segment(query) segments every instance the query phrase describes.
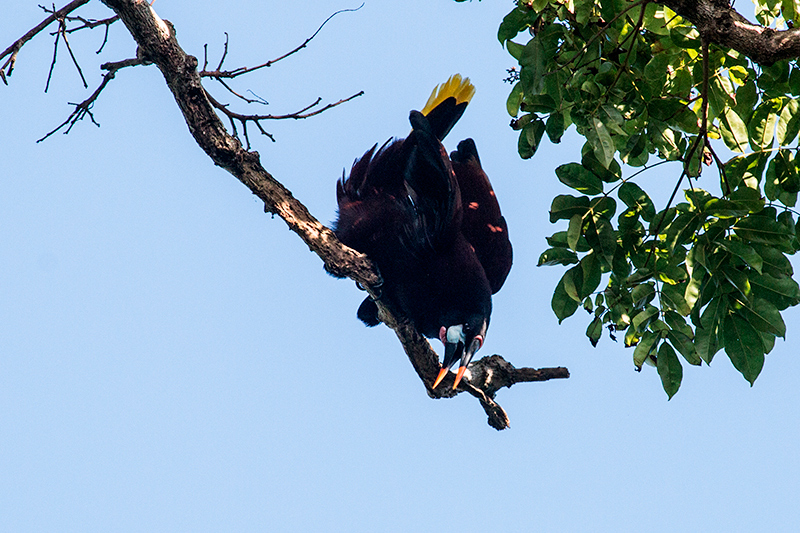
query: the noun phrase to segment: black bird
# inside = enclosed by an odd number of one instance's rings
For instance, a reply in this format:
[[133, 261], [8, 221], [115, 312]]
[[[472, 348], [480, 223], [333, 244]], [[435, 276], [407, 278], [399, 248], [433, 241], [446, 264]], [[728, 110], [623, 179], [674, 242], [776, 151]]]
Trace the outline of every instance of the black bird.
[[[463, 113], [474, 92], [473, 84], [457, 74], [435, 89], [422, 111], [410, 111], [412, 131], [405, 139], [388, 141], [379, 150], [376, 145], [354, 163], [349, 176], [337, 182], [338, 219], [334, 231], [343, 243], [367, 255], [377, 266], [384, 281], [381, 297], [393, 308], [412, 320], [416, 328], [426, 337], [439, 339], [445, 344], [445, 355], [435, 388], [460, 357], [461, 363], [453, 387], [457, 386], [474, 354], [483, 345], [491, 314], [491, 296], [502, 287], [512, 265], [512, 250], [506, 225], [488, 178], [482, 169], [474, 141], [466, 138], [449, 157], [441, 142]], [[358, 317], [370, 327], [379, 324], [377, 304], [369, 297], [359, 306]]]

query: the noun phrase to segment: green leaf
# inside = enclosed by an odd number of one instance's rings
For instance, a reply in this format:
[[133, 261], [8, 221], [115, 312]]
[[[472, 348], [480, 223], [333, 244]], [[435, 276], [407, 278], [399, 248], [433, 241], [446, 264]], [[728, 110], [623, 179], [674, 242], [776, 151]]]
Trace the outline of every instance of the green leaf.
[[768, 274], [774, 277], [788, 276], [792, 276], [794, 272], [792, 265], [788, 258], [779, 250], [771, 246], [763, 244], [758, 244], [754, 243], [753, 248], [759, 255], [763, 261], [762, 267], [763, 273]]
[[728, 301], [727, 296], [722, 296], [711, 300], [701, 315], [700, 324], [702, 327], [711, 331], [715, 331], [720, 325], [724, 317], [728, 311]]
[[654, 298], [656, 294], [655, 285], [653, 282], [639, 284], [632, 289], [631, 294], [634, 308], [638, 309], [642, 309], [645, 305], [650, 303]]
[[579, 297], [582, 299], [588, 297], [596, 290], [600, 283], [602, 274], [600, 264], [595, 254], [588, 254], [580, 260], [580, 265], [583, 276], [582, 284], [579, 290]]
[[800, 6], [797, 6], [797, 0], [781, 0], [781, 6], [782, 14], [785, 20], [796, 20], [797, 13], [796, 9]]
[[703, 217], [698, 213], [682, 213], [671, 223], [665, 228], [667, 235], [666, 244], [670, 252], [674, 252], [676, 246], [688, 243], [693, 237], [698, 228], [703, 221]]
[[620, 148], [620, 158], [627, 164], [634, 167], [644, 166], [648, 162], [649, 155], [646, 149], [647, 145], [646, 136], [641, 134], [635, 134], [629, 138], [624, 147]]
[[695, 331], [695, 345], [697, 353], [706, 364], [710, 364], [714, 356], [722, 347], [719, 342], [716, 328], [709, 328], [697, 327]]
[[685, 316], [691, 312], [691, 308], [685, 297], [685, 292], [687, 284], [671, 284], [667, 283], [662, 286], [661, 295], [662, 303], [675, 310]]
[[523, 67], [520, 73], [520, 79], [527, 95], [531, 96], [535, 95], [542, 94], [544, 85], [544, 78], [547, 56], [543, 46], [541, 38], [534, 37], [526, 44], [518, 63]]
[[599, 317], [595, 317], [591, 322], [587, 328], [586, 334], [594, 348], [596, 347], [599, 340], [601, 336], [603, 327], [603, 322]]
[[740, 207], [747, 210], [748, 213], [756, 213], [762, 210], [765, 202], [757, 188], [752, 188], [745, 186], [747, 187], [740, 187], [731, 193], [729, 197], [731, 201], [735, 202]]
[[610, 221], [616, 211], [616, 203], [613, 198], [606, 196], [592, 198], [590, 208], [593, 214], [592, 218], [595, 219], [603, 218]]
[[566, 271], [562, 278], [566, 294], [573, 300], [579, 304], [582, 300], [586, 296], [582, 295], [583, 279], [583, 273], [580, 264]]
[[604, 182], [608, 183], [612, 183], [621, 179], [622, 175], [620, 166], [614, 159], [607, 168], [598, 160], [590, 143], [586, 142], [581, 149], [581, 165], [585, 168], [589, 170]]
[[687, 362], [692, 365], [697, 366], [701, 365], [702, 360], [697, 353], [695, 346], [690, 337], [682, 332], [672, 329], [668, 332], [667, 337], [674, 348], [678, 350]]
[[612, 264], [617, 245], [615, 233], [611, 224], [607, 219], [598, 216], [590, 219], [588, 223], [584, 234], [589, 244], [596, 253], [604, 260], [606, 265], [610, 267]]
[[758, 331], [785, 338], [786, 326], [781, 316], [780, 312], [775, 305], [768, 301], [760, 298], [755, 298], [752, 303], [739, 310], [739, 311], [753, 326]]
[[775, 208], [766, 208], [759, 213], [750, 215], [737, 221], [733, 228], [737, 235], [742, 238], [745, 242], [769, 244], [779, 244], [787, 242], [793, 235], [787, 228], [777, 222]]
[[728, 68], [728, 73], [732, 81], [737, 85], [741, 86], [745, 84], [747, 80], [748, 76], [748, 70], [744, 67], [740, 65], [735, 65]]
[[663, 387], [670, 400], [678, 390], [682, 380], [682, 367], [678, 359], [672, 346], [666, 343], [662, 343], [658, 351], [657, 360], [657, 370], [662, 382]]
[[728, 161], [725, 165], [727, 183], [722, 184], [724, 191], [728, 187], [732, 189], [739, 187], [741, 183], [746, 184], [748, 188], [757, 189], [763, 175], [768, 159], [767, 154], [762, 152], [758, 152], [745, 156], [737, 156]]
[[625, 279], [631, 274], [631, 265], [627, 259], [626, 253], [623, 248], [617, 247], [615, 251], [611, 266], [613, 274], [620, 279]]
[[748, 127], [748, 133], [751, 148], [755, 151], [765, 150], [771, 148], [773, 143], [775, 127], [777, 123], [778, 117], [777, 113], [780, 109], [782, 105], [782, 100], [775, 98], [763, 102], [757, 107], [751, 120]]
[[687, 325], [685, 317], [675, 311], [666, 311], [664, 315], [665, 320], [671, 329], [677, 332], [680, 332], [691, 340], [694, 335], [691, 326]]
[[534, 95], [529, 95], [524, 101], [524, 111], [529, 112], [548, 114], [554, 112], [558, 107], [553, 97], [548, 94], [536, 94]]
[[715, 240], [715, 243], [734, 255], [740, 258], [752, 268], [760, 274], [763, 264], [763, 260], [753, 248], [739, 241], [725, 239]]
[[759, 274], [752, 272], [749, 277], [751, 286], [756, 297], [765, 299], [775, 305], [779, 310], [783, 310], [791, 306], [797, 305], [800, 301], [800, 288], [795, 280], [787, 276], [774, 277], [768, 274]]
[[688, 274], [685, 268], [672, 264], [663, 264], [658, 266], [657, 273], [658, 279], [664, 282], [670, 286], [674, 286], [683, 282], [688, 278]]
[[549, 139], [552, 143], [556, 144], [560, 143], [562, 137], [566, 129], [564, 115], [560, 112], [555, 111], [551, 113], [547, 120], [545, 129]]
[[748, 137], [747, 128], [744, 122], [732, 108], [727, 106], [719, 118], [720, 132], [727, 147], [735, 151], [743, 153], [746, 149], [748, 144]]
[[655, 216], [655, 208], [653, 203], [649, 196], [635, 183], [629, 181], [622, 184], [619, 189], [618, 194], [619, 199], [626, 204], [629, 208], [634, 209], [638, 212], [645, 221], [651, 222]]
[[787, 149], [781, 149], [769, 163], [765, 177], [765, 194], [771, 200], [779, 199], [786, 205], [793, 205], [794, 201], [791, 196], [786, 196], [785, 193], [793, 194], [800, 191], [800, 174], [798, 174], [797, 163], [791, 150]]
[[637, 332], [643, 333], [649, 324], [658, 317], [659, 309], [651, 305], [647, 305], [645, 309], [635, 315], [632, 321], [632, 325]]
[[[555, 233], [551, 236], [546, 238], [547, 243], [552, 247], [569, 248], [567, 231], [560, 231]], [[580, 252], [585, 252], [590, 250], [591, 248], [588, 244], [585, 238], [581, 236], [578, 240], [577, 247], [575, 251]]]
[[[694, 308], [697, 301], [700, 296], [700, 292], [704, 282], [706, 274], [703, 268], [694, 268], [684, 291], [683, 297], [690, 312]], [[676, 309], [683, 314], [684, 314], [682, 310]], [[693, 248], [692, 252], [697, 250], [697, 248]]]
[[665, 123], [655, 120], [651, 120], [648, 124], [647, 129], [650, 139], [653, 145], [659, 152], [659, 156], [663, 159], [670, 161], [678, 160], [681, 156], [681, 151], [678, 147], [678, 142], [680, 135], [670, 128]]
[[564, 280], [568, 275], [572, 277], [571, 270], [566, 272], [557, 285], [551, 301], [551, 306], [560, 323], [569, 316], [573, 315], [578, 308], [579, 302], [569, 296], [566, 291]]
[[537, 266], [568, 265], [578, 263], [578, 258], [576, 253], [568, 249], [557, 247], [553, 247], [543, 252], [540, 256]]
[[502, 45], [508, 40], [513, 38], [521, 31], [525, 29], [531, 21], [531, 15], [535, 15], [530, 10], [521, 8], [516, 8], [505, 16], [498, 30], [498, 40]]
[[680, 25], [671, 28], [670, 37], [675, 44], [681, 48], [694, 49], [699, 49], [700, 44], [698, 31], [692, 27], [688, 26]]
[[746, 302], [748, 301], [750, 297], [751, 287], [750, 282], [745, 272], [736, 268], [734, 268], [729, 264], [724, 264], [720, 270], [724, 276], [739, 292], [742, 299]]
[[569, 163], [557, 167], [555, 171], [559, 180], [566, 185], [582, 193], [593, 196], [603, 193], [603, 188], [601, 180], [593, 173], [578, 163]]
[[648, 330], [643, 333], [634, 350], [633, 357], [635, 368], [639, 371], [641, 370], [642, 366], [650, 354], [652, 354], [657, 343], [656, 342], [659, 338], [659, 336], [653, 332]]
[[577, 213], [570, 218], [567, 234], [567, 243], [570, 249], [577, 251], [580, 240], [582, 236], [583, 220], [583, 216]]
[[658, 35], [669, 35], [670, 31], [666, 23], [666, 19], [671, 18], [665, 15], [665, 8], [658, 4], [648, 3], [646, 6], [644, 21], [644, 27]]
[[545, 130], [545, 123], [537, 117], [529, 123], [524, 126], [520, 133], [518, 144], [518, 152], [521, 158], [525, 159], [529, 159], [536, 153]]
[[776, 134], [778, 144], [782, 146], [788, 145], [794, 141], [800, 129], [800, 103], [795, 99], [789, 99], [780, 114], [777, 126]]
[[725, 341], [725, 349], [734, 366], [752, 385], [762, 369], [764, 362], [764, 350], [760, 335], [748, 320], [736, 313], [731, 313], [725, 317], [723, 330]]
[[587, 196], [576, 197], [569, 195], [557, 195], [554, 199], [551, 205], [550, 214], [549, 218], [551, 223], [555, 223], [558, 220], [571, 218], [575, 215], [585, 215], [589, 210], [590, 202]]
[[[512, 89], [507, 99], [506, 104], [506, 109], [510, 116], [515, 117], [518, 115], [520, 107], [523, 97], [523, 90], [521, 82], [517, 82]], [[509, 46], [511, 43], [509, 41]]]
[[758, 91], [756, 85], [753, 81], [749, 81], [737, 90], [735, 98], [736, 102], [734, 109], [741, 119], [746, 123], [748, 122], [752, 115], [758, 100]]
[[615, 150], [614, 144], [609, 131], [605, 124], [597, 117], [594, 116], [591, 119], [591, 127], [586, 133], [587, 140], [591, 143], [595, 155], [602, 165], [607, 168], [610, 166], [614, 158]]
[[708, 191], [696, 187], [684, 191], [684, 195], [689, 201], [693, 211], [702, 211], [707, 203], [714, 198]]
[[711, 198], [703, 207], [703, 211], [710, 216], [721, 218], [737, 218], [745, 216], [749, 214], [750, 210], [747, 206], [743, 206], [734, 201], [717, 198]]

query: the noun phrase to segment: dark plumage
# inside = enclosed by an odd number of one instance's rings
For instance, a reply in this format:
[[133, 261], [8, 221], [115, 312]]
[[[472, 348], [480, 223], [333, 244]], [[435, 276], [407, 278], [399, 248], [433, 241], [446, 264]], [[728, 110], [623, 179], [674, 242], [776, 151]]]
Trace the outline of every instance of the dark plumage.
[[[382, 295], [390, 306], [412, 320], [419, 331], [428, 338], [440, 338], [445, 345], [444, 361], [435, 387], [457, 359], [462, 359], [454, 388], [472, 357], [483, 342], [491, 313], [491, 295], [501, 288], [511, 267], [512, 251], [505, 222], [487, 176], [482, 170], [474, 142], [467, 138], [449, 158], [441, 142], [463, 113], [475, 88], [456, 74], [434, 92], [422, 112], [410, 112], [412, 130], [407, 138], [388, 142], [379, 149], [375, 145], [353, 165], [349, 177], [337, 182], [338, 219], [335, 226], [337, 237], [345, 244], [368, 255], [376, 264], [384, 280]], [[358, 317], [369, 326], [379, 324], [376, 303], [367, 297], [358, 309]]]

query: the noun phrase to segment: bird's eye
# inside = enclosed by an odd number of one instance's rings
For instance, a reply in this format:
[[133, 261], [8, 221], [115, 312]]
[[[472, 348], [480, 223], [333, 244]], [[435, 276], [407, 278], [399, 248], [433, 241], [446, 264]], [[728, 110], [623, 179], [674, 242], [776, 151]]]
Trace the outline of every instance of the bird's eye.
[[446, 344], [447, 339], [446, 338], [447, 331], [445, 327], [443, 325], [440, 329], [439, 336], [440, 339], [443, 344]]
[[473, 342], [477, 342], [478, 344], [476, 351], [481, 348], [484, 342], [484, 340], [483, 336], [479, 335], [476, 335]]

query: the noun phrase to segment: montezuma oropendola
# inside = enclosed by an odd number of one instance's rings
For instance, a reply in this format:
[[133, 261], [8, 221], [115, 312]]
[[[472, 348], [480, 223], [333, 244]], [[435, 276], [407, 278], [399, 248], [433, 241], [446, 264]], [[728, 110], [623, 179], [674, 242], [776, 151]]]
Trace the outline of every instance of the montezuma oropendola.
[[[421, 112], [410, 111], [411, 133], [404, 139], [387, 141], [379, 150], [376, 145], [354, 163], [348, 178], [342, 178], [337, 184], [338, 217], [334, 232], [343, 243], [367, 255], [377, 266], [384, 281], [381, 296], [393, 308], [412, 320], [416, 328], [427, 337], [440, 339], [445, 345], [443, 364], [433, 387], [437, 386], [457, 360], [462, 360], [453, 387], [457, 386], [474, 354], [483, 345], [491, 314], [491, 296], [501, 288], [512, 266], [512, 251], [506, 224], [488, 178], [482, 169], [474, 141], [467, 138], [448, 156], [441, 142], [462, 115], [475, 90], [470, 81], [457, 74], [435, 89]], [[377, 304], [368, 296], [359, 307], [358, 316], [368, 327], [379, 324]]]

